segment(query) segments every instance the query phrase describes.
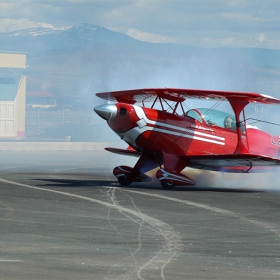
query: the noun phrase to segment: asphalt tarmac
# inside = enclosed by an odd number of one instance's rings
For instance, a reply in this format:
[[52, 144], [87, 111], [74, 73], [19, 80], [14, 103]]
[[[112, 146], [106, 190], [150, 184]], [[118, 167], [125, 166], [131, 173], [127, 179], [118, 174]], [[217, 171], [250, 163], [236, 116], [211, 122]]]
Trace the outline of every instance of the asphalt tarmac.
[[164, 190], [154, 182], [150, 184], [137, 184], [121, 188], [111, 174], [112, 167], [126, 163], [120, 157], [108, 156], [104, 151], [80, 152], [25, 152], [0, 152], [0, 279], [151, 279], [280, 279], [280, 195], [276, 188], [272, 191], [261, 191], [259, 186], [255, 190], [239, 184], [235, 189], [213, 184], [190, 188], [180, 187], [170, 191]]

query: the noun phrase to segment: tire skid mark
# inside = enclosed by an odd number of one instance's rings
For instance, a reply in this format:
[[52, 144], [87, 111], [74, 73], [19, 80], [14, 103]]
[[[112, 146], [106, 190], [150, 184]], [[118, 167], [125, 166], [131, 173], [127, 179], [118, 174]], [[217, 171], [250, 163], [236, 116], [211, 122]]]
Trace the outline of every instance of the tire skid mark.
[[1, 201], [0, 202], [0, 206], [3, 206], [7, 211], [7, 213], [2, 216], [0, 216], [0, 220], [6, 220], [11, 217], [14, 216], [15, 216], [16, 210], [17, 209], [15, 209], [8, 204]]
[[[171, 226], [160, 220], [148, 215], [138, 211], [119, 205], [115, 202], [111, 203], [96, 199], [76, 194], [34, 186], [4, 179], [0, 177], [0, 182], [2, 182], [30, 189], [58, 194], [95, 203], [117, 210], [122, 213], [125, 213], [129, 219], [139, 224], [139, 222], [133, 218], [128, 215], [131, 215], [140, 219], [145, 223], [149, 224], [153, 229], [163, 237], [165, 243], [157, 254], [140, 268], [139, 267], [137, 272], [138, 278], [142, 279], [141, 274], [144, 269], [154, 269], [156, 265], [160, 265], [161, 269], [160, 275], [162, 280], [165, 280], [164, 269], [179, 252], [181, 248], [181, 239], [178, 233], [175, 232]], [[129, 277], [133, 276], [130, 271]]]
[[247, 222], [249, 222], [255, 225], [263, 228], [272, 232], [280, 237], [280, 230], [276, 228], [276, 225], [267, 222], [255, 220], [255, 219], [248, 218], [238, 214], [232, 211], [205, 204], [195, 202], [188, 200], [184, 200], [176, 198], [164, 196], [163, 195], [148, 193], [132, 190], [128, 190], [126, 189], [127, 192], [136, 193], [142, 195], [154, 197], [163, 199], [171, 201], [177, 202], [191, 206], [207, 210], [226, 216], [233, 218], [234, 218]]
[[[143, 219], [142, 218], [140, 223], [136, 221], [139, 225], [138, 234], [138, 247], [133, 253], [133, 257], [135, 260], [135, 255], [141, 250], [142, 246], [142, 239], [141, 235], [143, 227], [147, 227], [147, 226], [143, 224], [145, 223]], [[120, 191], [121, 193], [129, 198], [133, 206], [137, 212], [141, 212], [137, 206], [136, 205], [132, 197], [133, 196], [131, 196], [124, 192], [120, 189]], [[140, 279], [144, 279], [141, 276], [141, 266], [139, 269], [138, 264], [136, 267], [137, 278], [138, 277]], [[150, 226], [149, 229], [154, 230]], [[130, 219], [132, 218], [130, 217], [129, 217]], [[137, 264], [137, 261], [136, 263]]]
[[[115, 191], [117, 189], [113, 188], [109, 188], [109, 190], [107, 191], [107, 195], [109, 202], [110, 200], [113, 205], [119, 205], [116, 198]], [[121, 233], [117, 228], [117, 227], [113, 225], [111, 221], [110, 216], [111, 211], [109, 210], [112, 208], [108, 207], [108, 217], [107, 215], [109, 225], [111, 226], [124, 242], [126, 241], [124, 237], [123, 237]], [[112, 271], [119, 263], [123, 262], [123, 260], [121, 258], [114, 266], [113, 265], [109, 271], [107, 279], [110, 279]], [[130, 256], [131, 256], [134, 262], [136, 267], [138, 267], [137, 262], [135, 258], [135, 253], [137, 250], [137, 248], [135, 252], [134, 253], [130, 247], [129, 248], [130, 252]], [[130, 219], [131, 221], [130, 217], [123, 212], [121, 211], [119, 211], [122, 215]], [[132, 220], [137, 223], [139, 223], [135, 220]], [[129, 257], [124, 258], [127, 259], [131, 257]], [[142, 219], [141, 221], [143, 221]], [[139, 240], [138, 241], [139, 243]]]
[[[162, 228], [157, 225], [156, 229], [153, 223], [148, 223], [150, 226], [144, 224], [148, 222], [145, 219], [141, 218], [141, 222], [130, 216], [129, 217], [130, 213], [125, 213], [120, 211], [121, 214], [129, 219], [139, 225], [138, 234], [138, 248], [132, 252], [131, 250], [131, 255], [133, 259], [136, 266], [136, 269], [128, 275], [125, 276], [133, 276], [136, 272], [138, 279], [145, 279], [141, 275], [145, 270], [152, 269], [159, 266], [160, 268], [160, 275], [162, 279], [165, 279], [164, 273], [164, 269], [171, 261], [175, 256], [178, 252], [179, 248], [174, 252], [174, 238], [169, 234], [175, 234], [173, 230], [169, 225], [165, 224]], [[140, 251], [142, 246], [141, 239], [141, 232], [142, 228], [146, 228], [159, 236], [163, 237], [164, 241], [164, 244], [154, 256], [146, 262], [139, 267], [135, 258], [135, 254]], [[116, 199], [115, 192], [116, 188], [109, 188], [108, 193], [111, 193], [110, 197], [113, 204], [115, 205], [119, 205]], [[135, 204], [132, 197], [124, 193], [125, 195], [129, 197], [132, 202], [133, 207], [135, 208], [138, 213], [142, 214], [142, 213]], [[110, 273], [113, 268], [110, 270]]]

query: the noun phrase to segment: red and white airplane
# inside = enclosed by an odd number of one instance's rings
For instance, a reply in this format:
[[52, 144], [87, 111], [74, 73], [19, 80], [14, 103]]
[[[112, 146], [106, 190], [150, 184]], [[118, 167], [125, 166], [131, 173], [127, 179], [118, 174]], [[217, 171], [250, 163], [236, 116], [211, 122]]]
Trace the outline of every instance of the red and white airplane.
[[[187, 167], [224, 172], [261, 172], [270, 171], [280, 165], [280, 136], [274, 136], [255, 127], [250, 126], [245, 116], [245, 106], [251, 103], [274, 104], [280, 104], [280, 100], [273, 97], [256, 93], [224, 91], [168, 88], [149, 88], [141, 89], [96, 93], [97, 96], [111, 102], [97, 107], [93, 110], [101, 117], [106, 120], [110, 128], [117, 134], [129, 145], [127, 149], [106, 148], [107, 151], [119, 154], [140, 157], [134, 167], [120, 166], [114, 168], [113, 172], [121, 185], [128, 185], [134, 182], [146, 182], [152, 179], [144, 173], [158, 167], [156, 175], [163, 188], [170, 189], [178, 185], [194, 185], [195, 181], [180, 172]], [[206, 100], [213, 100], [219, 103], [226, 101], [230, 106], [232, 114], [216, 110], [214, 106], [210, 108], [201, 108], [187, 109], [185, 104], [188, 100], [193, 102], [193, 99]]]

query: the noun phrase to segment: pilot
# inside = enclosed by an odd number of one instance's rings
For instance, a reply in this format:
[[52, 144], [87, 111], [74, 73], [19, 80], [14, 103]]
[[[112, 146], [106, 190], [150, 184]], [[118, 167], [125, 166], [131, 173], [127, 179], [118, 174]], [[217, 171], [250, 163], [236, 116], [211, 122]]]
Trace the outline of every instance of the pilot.
[[231, 129], [235, 129], [235, 124], [233, 119], [229, 116], [227, 116], [224, 121], [224, 127], [227, 128]]

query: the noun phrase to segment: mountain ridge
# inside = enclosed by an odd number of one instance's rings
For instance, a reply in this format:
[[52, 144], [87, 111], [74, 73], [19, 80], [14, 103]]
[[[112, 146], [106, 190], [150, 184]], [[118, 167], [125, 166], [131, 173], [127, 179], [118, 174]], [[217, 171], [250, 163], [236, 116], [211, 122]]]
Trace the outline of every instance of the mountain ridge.
[[53, 28], [29, 28], [29, 29], [0, 33], [0, 50], [5, 51], [10, 51], [11, 45], [14, 47], [13, 51], [29, 52], [31, 55], [41, 53], [59, 48], [64, 49], [78, 48], [85, 49], [89, 49], [93, 44], [102, 42], [105, 43], [119, 42], [123, 41], [123, 44], [133, 43], [138, 40], [132, 38], [125, 34], [113, 31], [97, 25], [89, 24], [79, 24], [65, 27]]
[[253, 48], [200, 48], [192, 46], [167, 43], [152, 43], [140, 41], [122, 33], [113, 31], [97, 25], [87, 23], [56, 28], [36, 28], [0, 33], [0, 51], [11, 51], [26, 52], [29, 69], [32, 75], [28, 79], [27, 90], [38, 91], [47, 90], [57, 95], [73, 94], [87, 96], [100, 91], [147, 87], [171, 87], [251, 91], [263, 93], [279, 97], [280, 75], [280, 50]]

